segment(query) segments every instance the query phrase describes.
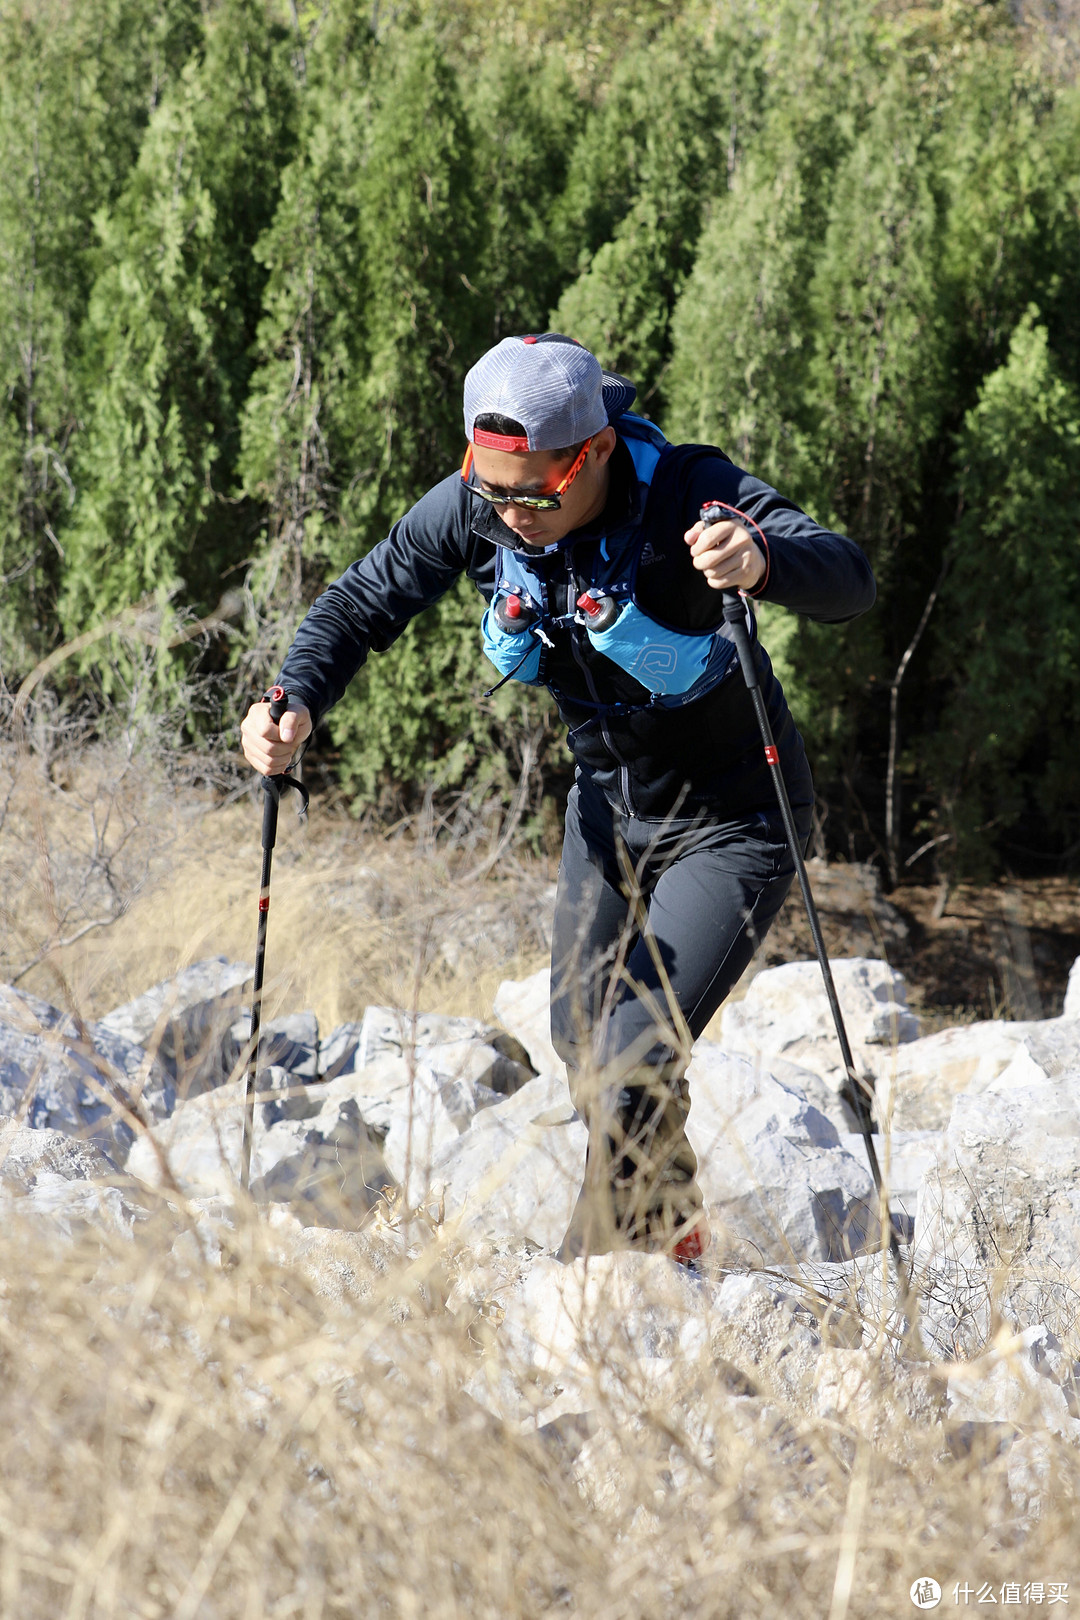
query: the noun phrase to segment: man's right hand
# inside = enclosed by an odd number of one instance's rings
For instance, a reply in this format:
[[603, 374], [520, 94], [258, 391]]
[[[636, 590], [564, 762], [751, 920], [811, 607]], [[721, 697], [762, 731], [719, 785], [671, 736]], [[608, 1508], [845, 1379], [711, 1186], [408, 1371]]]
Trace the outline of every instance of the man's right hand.
[[270, 719], [270, 703], [263, 701], [251, 706], [241, 725], [242, 746], [245, 757], [255, 770], [264, 776], [277, 775], [285, 771], [295, 752], [312, 731], [312, 722], [309, 710], [302, 704], [291, 704], [278, 723]]

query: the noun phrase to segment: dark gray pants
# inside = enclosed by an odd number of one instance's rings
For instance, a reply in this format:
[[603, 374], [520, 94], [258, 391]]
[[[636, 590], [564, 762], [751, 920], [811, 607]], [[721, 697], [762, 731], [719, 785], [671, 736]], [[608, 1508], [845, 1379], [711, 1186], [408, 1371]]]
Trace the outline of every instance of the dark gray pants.
[[[685, 1067], [690, 1048], [734, 985], [767, 932], [795, 876], [778, 808], [728, 822], [700, 816], [648, 821], [617, 813], [583, 775], [569, 795], [553, 928], [551, 1025], [553, 1045], [569, 1066], [572, 1092], [577, 1071], [607, 1069], [615, 1083], [642, 1066], [676, 1075]], [[795, 820], [804, 845], [810, 829], [810, 806], [795, 807]]]

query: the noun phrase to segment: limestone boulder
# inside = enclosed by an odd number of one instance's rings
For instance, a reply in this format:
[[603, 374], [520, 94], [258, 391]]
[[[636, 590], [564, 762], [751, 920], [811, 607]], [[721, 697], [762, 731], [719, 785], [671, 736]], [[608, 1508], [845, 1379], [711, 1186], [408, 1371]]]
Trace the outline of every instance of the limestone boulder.
[[428, 1176], [427, 1197], [437, 1201], [458, 1232], [510, 1236], [549, 1251], [560, 1245], [584, 1174], [586, 1130], [572, 1109], [564, 1080], [540, 1075], [509, 1097], [476, 1114], [468, 1131], [443, 1146], [433, 1159]]
[[1080, 1019], [1071, 1015], [1018, 1026], [1021, 1032], [1009, 1062], [989, 1085], [989, 1090], [1000, 1092], [1080, 1075]]
[[[790, 963], [756, 974], [743, 1001], [729, 1003], [723, 1010], [721, 1028], [724, 1048], [767, 1063], [778, 1057], [823, 1076], [837, 1092], [845, 1076], [839, 1046], [821, 971], [816, 961]], [[919, 1021], [907, 1006], [904, 976], [883, 962], [868, 958], [829, 960], [856, 1067], [877, 1072], [883, 1049], [891, 1050], [919, 1037]]]
[[733, 1263], [770, 1264], [801, 1260], [835, 1260], [862, 1249], [875, 1235], [873, 1182], [866, 1164], [842, 1146], [835, 1126], [801, 1094], [778, 1082], [754, 1062], [699, 1043], [691, 1070], [691, 1105], [687, 1133], [699, 1161], [699, 1178], [716, 1245]]
[[575, 1261], [565, 1266], [548, 1257], [539, 1257], [521, 1280], [504, 1295], [499, 1347], [519, 1387], [533, 1385], [543, 1395], [580, 1408], [627, 1401], [627, 1366], [699, 1358], [709, 1351], [709, 1332], [705, 1286], [680, 1267], [659, 1255], [624, 1252]]
[[70, 1238], [92, 1230], [126, 1238], [147, 1212], [127, 1181], [118, 1182], [114, 1164], [98, 1146], [48, 1128], [32, 1128], [7, 1121], [0, 1124], [0, 1210], [6, 1217], [39, 1223], [54, 1236]]
[[1025, 1038], [1038, 1024], [984, 1021], [940, 1031], [899, 1047], [894, 1052], [882, 1053], [870, 1064], [877, 1078], [877, 1091], [883, 1109], [897, 1130], [942, 1130], [947, 1126], [956, 1097], [965, 1092], [983, 1093], [999, 1078], [1022, 1048]]
[[342, 1026], [328, 1037], [321, 1054], [321, 1078], [328, 1079], [363, 1069], [379, 1057], [396, 1057], [425, 1065], [444, 1079], [448, 1093], [461, 1084], [466, 1094], [451, 1112], [469, 1112], [500, 1095], [510, 1095], [535, 1074], [523, 1045], [505, 1031], [472, 1018], [427, 1014], [411, 1014], [400, 1009], [368, 1006], [361, 1021]]
[[550, 1027], [550, 969], [544, 968], [522, 981], [505, 980], [500, 985], [493, 1001], [493, 1010], [501, 1025], [521, 1042], [535, 1071], [540, 1074], [563, 1075], [566, 1068], [551, 1044]]
[[1064, 999], [1063, 1016], [1075, 1019], [1080, 1019], [1080, 958], [1076, 958], [1070, 970]]
[[1008, 1423], [1026, 1432], [1057, 1434], [1075, 1444], [1080, 1443], [1080, 1417], [1072, 1368], [1065, 1369], [1061, 1342], [1040, 1322], [1013, 1335], [1005, 1331], [987, 1353], [966, 1364], [953, 1367], [948, 1376], [949, 1417], [953, 1422]]
[[99, 1028], [149, 1050], [177, 1083], [181, 1096], [193, 1096], [224, 1082], [230, 1073], [236, 1052], [229, 1031], [245, 1007], [253, 972], [249, 965], [229, 962], [223, 955], [197, 962], [102, 1018]]
[[0, 1023], [0, 1116], [17, 1117], [31, 1127], [56, 1130], [98, 1144], [118, 1167], [124, 1163], [134, 1137], [128, 1117], [132, 1108], [149, 1121], [165, 1119], [175, 1104], [175, 1089], [171, 1080], [143, 1050], [116, 1033], [93, 1023], [78, 1029], [68, 1014], [9, 992], [5, 1002], [18, 1024]]
[[[250, 1191], [255, 1200], [288, 1203], [305, 1219], [326, 1226], [356, 1226], [392, 1182], [377, 1139], [366, 1127], [355, 1099], [331, 1086], [298, 1086], [287, 1071], [270, 1069], [260, 1074], [252, 1146]], [[180, 1190], [192, 1197], [235, 1197], [239, 1185], [246, 1087], [244, 1082], [232, 1082], [179, 1104], [172, 1117], [156, 1133], [156, 1146], [140, 1137], [129, 1158], [128, 1171], [155, 1187], [164, 1186], [161, 1155]]]
[[[318, 1020], [312, 1011], [302, 1011], [260, 1023], [258, 1066], [283, 1068], [299, 1081], [314, 1082], [320, 1075], [320, 1046]], [[223, 1065], [227, 1065], [227, 1073], [238, 1073], [245, 1066], [251, 1027], [251, 1016], [249, 1008], [230, 1027], [227, 1039], [223, 1044]]]
[[971, 1324], [965, 1348], [985, 1341], [994, 1309], [1019, 1330], [1040, 1323], [1065, 1340], [1070, 1334], [1080, 1282], [1080, 1075], [996, 1092], [958, 1096], [942, 1143], [920, 1191], [915, 1253], [916, 1265], [949, 1276], [954, 1309]]
[[[913, 1236], [917, 1215], [919, 1194], [924, 1178], [936, 1160], [942, 1142], [942, 1132], [930, 1130], [892, 1131], [873, 1138], [880, 1167], [888, 1188], [892, 1213], [902, 1230]], [[860, 1162], [867, 1162], [864, 1141], [859, 1133], [841, 1133], [840, 1141], [847, 1151]]]

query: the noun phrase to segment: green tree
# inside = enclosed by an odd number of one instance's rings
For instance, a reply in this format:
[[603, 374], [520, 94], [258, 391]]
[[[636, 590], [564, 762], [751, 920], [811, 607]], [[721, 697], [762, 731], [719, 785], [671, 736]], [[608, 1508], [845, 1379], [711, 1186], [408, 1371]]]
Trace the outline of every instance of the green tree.
[[276, 206], [280, 169], [291, 148], [296, 108], [291, 36], [268, 17], [264, 0], [224, 0], [205, 20], [205, 45], [153, 111], [132, 176], [114, 207], [98, 215], [103, 264], [91, 294], [87, 340], [88, 362], [97, 385], [92, 420], [77, 462], [80, 498], [67, 540], [69, 559], [62, 606], [67, 628], [74, 631], [145, 596], [183, 591], [185, 602], [197, 608], [217, 602], [224, 572], [243, 556], [249, 542], [242, 516], [229, 505], [239, 441], [238, 418], [247, 384], [264, 275], [251, 251]]
[[368, 87], [373, 41], [363, 7], [340, 5], [304, 51], [304, 82], [296, 155], [284, 171], [275, 216], [252, 250], [266, 275], [255, 353], [256, 365], [244, 405], [238, 474], [245, 494], [266, 516], [248, 579], [251, 609], [248, 646], [241, 662], [245, 691], [274, 674], [302, 612], [327, 578], [329, 550], [340, 545], [341, 495], [357, 471], [352, 416], [353, 392], [367, 365], [368, 284], [358, 198], [369, 109]]
[[582, 272], [562, 296], [551, 322], [585, 342], [639, 384], [639, 403], [655, 415], [662, 402], [656, 396], [670, 354], [670, 314], [692, 266], [707, 201], [726, 192], [736, 167], [740, 145], [755, 114], [759, 50], [750, 31], [719, 30], [702, 40], [701, 29], [676, 23], [619, 65], [609, 93], [592, 116], [574, 151], [566, 194], [557, 217], [565, 254], [577, 250]]
[[[818, 354], [827, 352], [834, 333], [812, 291], [829, 243], [836, 182], [856, 144], [870, 89], [880, 77], [879, 49], [860, 6], [849, 5], [841, 20], [810, 16], [782, 6], [764, 60], [769, 85], [763, 121], [734, 172], [730, 190], [717, 199], [699, 243], [694, 267], [672, 316], [672, 359], [665, 383], [671, 433], [681, 438], [716, 443], [739, 463], [801, 503], [822, 522], [838, 521], [836, 494], [820, 462], [831, 451], [820, 432], [821, 380], [814, 370]], [[767, 608], [761, 615], [763, 640], [777, 655], [778, 672], [811, 751], [819, 781], [831, 797], [855, 776], [859, 726], [869, 686], [879, 678], [875, 625], [865, 619], [844, 631], [786, 619]]]
[[1080, 773], [1075, 744], [1080, 715], [1080, 395], [1075, 384], [1061, 375], [1036, 308], [1022, 317], [1012, 337], [1007, 359], [983, 384], [977, 404], [966, 415], [958, 444], [960, 515], [953, 534], [951, 570], [942, 591], [943, 632], [937, 646], [936, 672], [946, 691], [937, 724], [926, 733], [918, 752], [933, 805], [928, 825], [949, 839], [951, 867], [988, 870], [1004, 836], [1026, 815], [1056, 838], [1077, 841]]
[[[477, 193], [473, 138], [461, 96], [436, 34], [422, 28], [382, 42], [372, 77], [369, 120], [357, 190], [357, 222], [365, 250], [365, 368], [357, 368], [348, 396], [353, 472], [342, 501], [342, 526], [333, 561], [342, 567], [375, 543], [423, 490], [457, 468], [462, 452], [461, 386], [466, 369], [487, 344], [489, 310], [476, 288], [486, 245], [482, 210]], [[484, 759], [498, 769], [501, 755], [478, 709], [479, 693], [492, 682], [479, 647], [477, 600], [473, 588], [462, 583], [433, 611], [414, 621], [391, 655], [373, 659], [330, 719], [347, 779], [373, 793], [376, 781], [394, 796], [423, 785], [456, 786], [473, 776]]]
[[70, 473], [73, 449], [92, 400], [92, 386], [81, 373], [80, 337], [95, 261], [94, 213], [115, 199], [133, 163], [150, 111], [198, 38], [198, 0], [89, 0], [77, 7], [46, 2], [31, 8], [5, 8], [0, 15], [0, 378], [0, 656], [10, 681], [46, 650], [57, 635], [56, 600], [66, 549], [64, 530], [76, 490]]
[[[485, 54], [475, 74], [466, 75], [467, 107], [472, 133], [475, 190], [480, 211], [483, 251], [475, 254], [473, 276], [486, 310], [485, 341], [495, 342], [509, 334], [541, 330], [571, 271], [555, 226], [572, 151], [585, 118], [585, 103], [576, 91], [560, 55], [501, 44]], [[527, 82], [527, 94], [522, 93], [523, 76]]]

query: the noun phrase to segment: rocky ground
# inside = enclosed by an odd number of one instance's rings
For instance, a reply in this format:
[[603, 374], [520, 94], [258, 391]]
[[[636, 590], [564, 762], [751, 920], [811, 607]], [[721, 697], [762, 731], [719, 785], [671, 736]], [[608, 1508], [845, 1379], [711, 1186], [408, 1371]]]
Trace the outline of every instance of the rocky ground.
[[[89, 789], [73, 823], [66, 789], [5, 826], [6, 985], [0, 998], [0, 1614], [210, 1620], [219, 1616], [512, 1615], [867, 1617], [911, 1613], [910, 1583], [936, 1577], [945, 1604], [1039, 1605], [1080, 1576], [1074, 1520], [1080, 1479], [1080, 983], [1069, 972], [1080, 950], [1075, 894], [1056, 880], [884, 895], [868, 869], [814, 864], [813, 878], [858, 1065], [875, 1080], [883, 1160], [905, 1273], [884, 1254], [865, 1148], [840, 1098], [836, 1045], [798, 901], [792, 898], [749, 974], [694, 1051], [690, 1132], [699, 1156], [714, 1245], [696, 1276], [658, 1256], [624, 1253], [562, 1267], [553, 1257], [580, 1180], [585, 1140], [547, 1040], [545, 952], [553, 874], [477, 824], [458, 844], [359, 837], [351, 826], [281, 830], [272, 932], [276, 1004], [302, 1009], [270, 1021], [258, 1081], [250, 1200], [238, 1190], [256, 828], [246, 805], [211, 814], [177, 800], [173, 820], [106, 817]], [[176, 970], [180, 943], [230, 951]]]
[[857, 1065], [875, 1080], [882, 1160], [904, 1264], [901, 1274], [881, 1251], [876, 1200], [862, 1140], [841, 1098], [837, 1047], [815, 962], [764, 969], [722, 1016], [721, 1042], [699, 1041], [692, 1063], [692, 1134], [714, 1240], [701, 1274], [689, 1274], [661, 1256], [623, 1253], [562, 1266], [553, 1258], [581, 1178], [586, 1140], [547, 1037], [547, 972], [501, 985], [493, 1022], [369, 1006], [361, 1019], [323, 1032], [310, 1011], [268, 1025], [258, 1074], [250, 1204], [239, 1189], [249, 968], [209, 958], [89, 1025], [18, 989], [0, 989], [0, 1186], [9, 1218], [46, 1241], [137, 1240], [171, 1209], [208, 1265], [223, 1267], [251, 1216], [268, 1232], [275, 1265], [344, 1298], [380, 1242], [406, 1267], [441, 1276], [440, 1310], [475, 1350], [458, 1388], [485, 1421], [553, 1448], [585, 1501], [609, 1508], [636, 1498], [624, 1441], [636, 1433], [674, 1492], [690, 1488], [737, 1442], [812, 1492], [821, 1449], [791, 1429], [791, 1408], [845, 1441], [835, 1453], [850, 1470], [862, 1445], [909, 1469], [921, 1445], [996, 1465], [998, 1541], [1022, 1548], [1070, 1498], [1080, 1449], [1080, 966], [1054, 1019], [974, 1022], [923, 1035], [900, 972], [875, 957], [833, 962]]

